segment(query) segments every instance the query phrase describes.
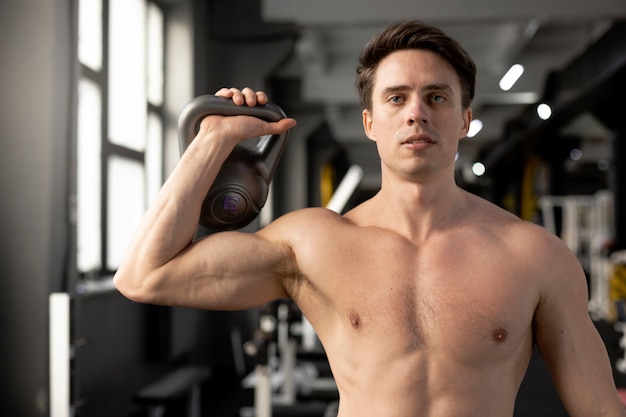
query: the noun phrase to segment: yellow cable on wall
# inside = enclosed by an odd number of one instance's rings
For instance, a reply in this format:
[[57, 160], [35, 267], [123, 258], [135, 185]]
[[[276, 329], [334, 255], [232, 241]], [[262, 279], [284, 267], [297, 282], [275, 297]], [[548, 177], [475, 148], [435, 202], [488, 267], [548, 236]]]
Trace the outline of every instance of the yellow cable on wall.
[[538, 204], [536, 192], [536, 177], [539, 167], [539, 160], [535, 157], [530, 157], [528, 160], [524, 169], [521, 190], [520, 219], [529, 221], [533, 221], [538, 210]]
[[330, 164], [323, 164], [320, 170], [320, 199], [322, 207], [326, 207], [332, 196], [335, 190], [334, 184], [335, 172], [334, 167]]

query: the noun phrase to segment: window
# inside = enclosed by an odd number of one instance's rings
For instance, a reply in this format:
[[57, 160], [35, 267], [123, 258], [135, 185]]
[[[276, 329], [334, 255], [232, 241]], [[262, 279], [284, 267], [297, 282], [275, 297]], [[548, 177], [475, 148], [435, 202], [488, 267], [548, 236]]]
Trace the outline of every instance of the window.
[[78, 85], [76, 155], [76, 267], [82, 277], [108, 277], [118, 268], [131, 236], [148, 204], [154, 197], [163, 182], [163, 94], [164, 20], [162, 11], [157, 5], [146, 0], [78, 0], [78, 43], [77, 52], [80, 68]]
[[101, 179], [101, 166], [100, 162], [102, 137], [101, 133], [102, 105], [101, 88], [99, 84], [88, 78], [84, 77], [79, 81], [78, 95], [77, 140], [77, 217], [77, 269], [82, 272], [97, 270], [101, 267], [101, 193], [100, 189]]

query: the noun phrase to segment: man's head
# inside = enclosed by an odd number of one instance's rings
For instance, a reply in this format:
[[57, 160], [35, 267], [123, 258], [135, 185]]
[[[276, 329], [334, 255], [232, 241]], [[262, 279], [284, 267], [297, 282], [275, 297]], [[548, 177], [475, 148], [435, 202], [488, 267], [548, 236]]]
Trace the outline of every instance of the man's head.
[[418, 21], [392, 23], [376, 35], [363, 49], [360, 56], [357, 71], [356, 87], [359, 95], [362, 109], [372, 110], [372, 94], [376, 70], [380, 61], [392, 52], [410, 49], [422, 49], [434, 52], [446, 60], [456, 73], [462, 88], [462, 107], [468, 109], [474, 96], [476, 67], [472, 59], [458, 43], [438, 29]]

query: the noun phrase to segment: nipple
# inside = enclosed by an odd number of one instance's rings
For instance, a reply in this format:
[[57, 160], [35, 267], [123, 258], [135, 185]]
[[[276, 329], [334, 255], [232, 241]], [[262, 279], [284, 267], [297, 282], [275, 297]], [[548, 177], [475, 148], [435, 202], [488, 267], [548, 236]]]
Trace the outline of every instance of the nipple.
[[492, 336], [495, 341], [499, 343], [506, 341], [508, 334], [507, 330], [503, 328], [498, 328], [493, 331]]
[[352, 326], [354, 329], [358, 329], [361, 325], [361, 319], [358, 313], [354, 311], [350, 311], [349, 316], [350, 322]]

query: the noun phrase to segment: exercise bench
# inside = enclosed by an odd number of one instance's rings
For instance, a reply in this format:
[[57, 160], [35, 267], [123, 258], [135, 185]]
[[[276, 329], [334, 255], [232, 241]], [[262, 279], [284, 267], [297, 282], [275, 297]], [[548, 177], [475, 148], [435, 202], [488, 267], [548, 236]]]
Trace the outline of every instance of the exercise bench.
[[175, 370], [139, 390], [134, 397], [135, 401], [139, 404], [144, 405], [148, 408], [149, 417], [163, 417], [168, 407], [176, 403], [180, 404], [182, 400], [187, 399], [187, 417], [201, 417], [201, 384], [210, 377], [211, 372], [207, 369], [202, 367], [182, 367]]

